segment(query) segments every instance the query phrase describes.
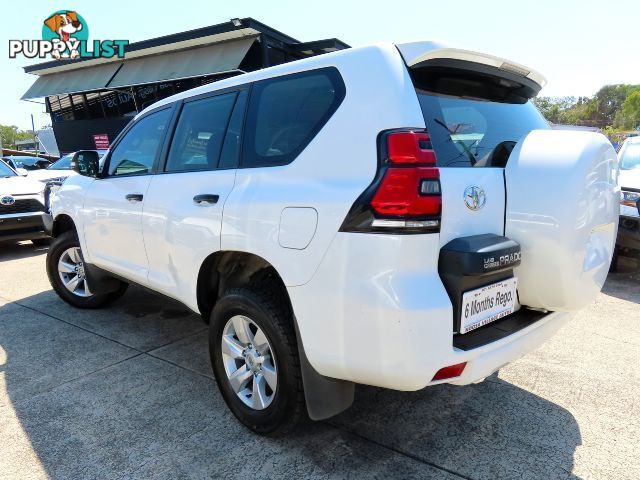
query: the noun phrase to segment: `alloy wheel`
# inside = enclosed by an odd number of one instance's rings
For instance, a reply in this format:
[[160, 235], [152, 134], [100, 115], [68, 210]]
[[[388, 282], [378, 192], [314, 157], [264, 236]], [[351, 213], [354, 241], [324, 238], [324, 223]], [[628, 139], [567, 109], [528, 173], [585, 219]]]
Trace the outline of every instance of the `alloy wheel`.
[[249, 318], [243, 315], [235, 315], [225, 325], [221, 340], [221, 348], [223, 364], [227, 378], [232, 389], [244, 404], [255, 410], [263, 410], [269, 406], [275, 397], [277, 386], [277, 366], [271, 346], [263, 330]]
[[84, 265], [79, 247], [71, 247], [64, 251], [58, 262], [58, 272], [61, 280], [66, 289], [73, 294], [80, 297], [89, 297], [93, 295], [88, 285], [85, 272]]

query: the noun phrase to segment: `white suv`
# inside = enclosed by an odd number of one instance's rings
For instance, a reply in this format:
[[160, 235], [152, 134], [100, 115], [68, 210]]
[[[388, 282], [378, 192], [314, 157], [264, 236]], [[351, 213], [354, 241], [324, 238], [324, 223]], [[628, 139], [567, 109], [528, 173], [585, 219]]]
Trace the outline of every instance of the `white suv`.
[[47, 227], [44, 222], [50, 219], [45, 213], [45, 198], [43, 193], [45, 186], [41, 183], [27, 177], [27, 172], [22, 169], [16, 171], [0, 158], [0, 242], [9, 241], [31, 240], [37, 246], [49, 244], [49, 238], [45, 231]]
[[612, 264], [612, 271], [617, 267], [618, 254], [621, 253], [625, 255], [638, 257], [640, 253], [640, 135], [625, 140], [618, 154], [620, 171], [619, 184], [621, 188], [620, 217], [616, 248]]
[[210, 324], [210, 352], [215, 377], [228, 406], [243, 423], [258, 433], [286, 432], [306, 410], [313, 420], [330, 417], [351, 405], [355, 383], [408, 391], [445, 382], [462, 385], [478, 381], [541, 344], [566, 322], [570, 314], [593, 300], [605, 281], [615, 241], [619, 203], [616, 153], [604, 136], [588, 132], [552, 131], [530, 101], [544, 83], [543, 77], [526, 67], [503, 59], [428, 42], [385, 44], [331, 53], [230, 78], [164, 99], [141, 112], [114, 143], [100, 172], [96, 153], [78, 152], [76, 162], [80, 175], [68, 179], [54, 197], [54, 242], [46, 263], [52, 286], [65, 301], [82, 308], [95, 308], [120, 296], [130, 281], [183, 302]]

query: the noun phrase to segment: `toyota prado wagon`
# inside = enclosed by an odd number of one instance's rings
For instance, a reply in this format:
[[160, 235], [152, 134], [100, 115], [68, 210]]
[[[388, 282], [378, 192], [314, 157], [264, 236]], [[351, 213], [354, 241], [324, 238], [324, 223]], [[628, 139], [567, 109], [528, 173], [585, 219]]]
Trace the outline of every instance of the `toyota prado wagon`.
[[337, 414], [352, 405], [355, 383], [408, 391], [444, 383], [463, 385], [477, 382], [540, 345], [597, 295], [605, 281], [614, 248], [619, 210], [616, 153], [603, 135], [589, 132], [552, 130], [530, 101], [546, 82], [539, 73], [513, 61], [429, 42], [383, 44], [335, 52], [229, 78], [164, 99], [140, 112], [113, 144], [100, 170], [96, 152], [79, 151], [72, 160], [79, 175], [68, 178], [53, 197], [53, 245], [48, 252], [47, 269], [51, 285], [63, 300], [79, 308], [98, 308], [120, 297], [131, 282], [181, 301], [208, 322], [212, 370], [226, 403], [241, 422], [259, 434], [287, 432], [304, 415], [317, 420]]

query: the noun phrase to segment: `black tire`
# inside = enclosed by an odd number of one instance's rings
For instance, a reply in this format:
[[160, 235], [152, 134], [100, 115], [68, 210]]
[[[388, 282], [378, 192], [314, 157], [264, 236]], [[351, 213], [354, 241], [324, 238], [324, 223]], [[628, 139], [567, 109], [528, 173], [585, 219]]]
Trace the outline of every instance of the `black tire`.
[[[304, 417], [306, 411], [298, 351], [291, 310], [286, 300], [277, 290], [269, 287], [269, 282], [264, 281], [248, 287], [230, 289], [218, 300], [211, 314], [209, 334], [209, 346], [212, 365], [217, 384], [226, 403], [235, 416], [247, 427], [254, 432], [263, 435], [282, 435], [291, 432]], [[235, 315], [243, 315], [249, 318], [265, 333], [274, 355], [277, 369], [277, 387], [271, 404], [263, 410], [255, 410], [244, 403], [233, 390], [226, 374], [222, 357], [221, 341], [224, 329], [228, 321]]]
[[39, 247], [43, 247], [47, 246], [51, 243], [51, 239], [49, 238], [40, 238], [36, 239], [32, 239], [31, 242], [34, 246]]
[[86, 297], [82, 297], [74, 294], [65, 288], [58, 271], [58, 263], [61, 257], [66, 250], [72, 247], [79, 247], [79, 242], [76, 234], [72, 231], [68, 231], [55, 238], [50, 247], [47, 253], [46, 265], [47, 273], [51, 286], [62, 300], [75, 307], [83, 309], [95, 309], [106, 305], [121, 297], [125, 292], [128, 286], [126, 282], [121, 282], [120, 287], [116, 291], [104, 294], [96, 294]]

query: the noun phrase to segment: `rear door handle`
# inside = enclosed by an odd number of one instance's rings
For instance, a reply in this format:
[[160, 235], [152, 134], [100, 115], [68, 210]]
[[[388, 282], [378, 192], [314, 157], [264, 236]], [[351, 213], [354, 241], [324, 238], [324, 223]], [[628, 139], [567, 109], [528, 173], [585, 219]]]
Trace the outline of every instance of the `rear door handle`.
[[195, 203], [199, 205], [206, 204], [212, 205], [217, 203], [219, 199], [219, 195], [209, 194], [200, 194], [193, 197], [194, 204]]
[[143, 199], [143, 195], [141, 194], [128, 194], [125, 196], [126, 200], [127, 200], [131, 202], [141, 202]]

